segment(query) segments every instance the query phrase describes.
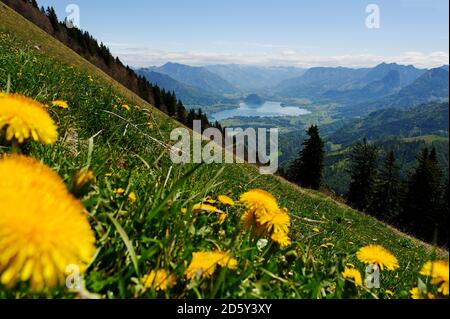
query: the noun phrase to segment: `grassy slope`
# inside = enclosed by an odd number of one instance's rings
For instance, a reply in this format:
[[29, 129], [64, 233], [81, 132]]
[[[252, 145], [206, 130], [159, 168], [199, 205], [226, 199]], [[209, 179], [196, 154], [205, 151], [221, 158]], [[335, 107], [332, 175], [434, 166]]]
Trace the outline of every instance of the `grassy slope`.
[[[67, 48], [0, 3], [0, 32], [6, 33], [6, 39], [0, 39], [0, 91], [5, 89], [7, 76], [11, 76], [12, 90], [34, 97], [46, 103], [57, 97], [68, 100], [73, 107], [65, 114], [55, 110], [52, 115], [57, 119], [63, 141], [51, 149], [32, 145], [30, 153], [54, 167], [69, 183], [74, 170], [89, 164], [97, 177], [97, 184], [92, 192], [84, 198], [85, 205], [92, 214], [103, 237], [99, 241], [105, 244], [87, 279], [89, 290], [113, 297], [135, 297], [129, 283], [137, 266], [130, 262], [130, 253], [118, 250], [126, 250], [106, 215], [109, 211], [123, 226], [140, 257], [136, 263], [141, 271], [153, 265], [151, 261], [141, 261], [156, 254], [149, 243], [153, 240], [142, 235], [152, 231], [156, 237], [163, 222], [150, 218], [155, 225], [147, 225], [148, 219], [136, 218], [149, 211], [155, 215], [161, 212], [177, 212], [186, 205], [191, 205], [204, 196], [225, 193], [236, 197], [246, 189], [262, 188], [274, 194], [293, 216], [293, 236], [298, 242], [302, 254], [310, 257], [303, 261], [307, 275], [293, 280], [299, 285], [292, 289], [288, 287], [272, 288], [273, 283], [263, 281], [263, 274], [253, 278], [255, 285], [245, 289], [239, 280], [215, 294], [179, 292], [176, 297], [237, 297], [319, 297], [328, 279], [336, 270], [332, 260], [338, 256], [348, 256], [348, 260], [355, 263], [354, 252], [363, 245], [378, 243], [392, 250], [401, 262], [402, 269], [396, 274], [389, 274], [383, 278], [385, 288], [395, 291], [397, 297], [405, 297], [407, 291], [417, 283], [417, 273], [422, 264], [433, 257], [433, 251], [443, 258], [447, 258], [447, 252], [438, 250], [398, 232], [379, 222], [330, 199], [319, 193], [301, 189], [273, 176], [261, 176], [255, 167], [248, 165], [217, 165], [203, 166], [190, 175], [186, 175], [192, 167], [170, 167], [165, 150], [151, 138], [167, 141], [169, 132], [177, 124]], [[150, 119], [153, 129], [143, 132], [148, 120], [138, 111], [129, 112], [110, 104], [120, 104], [122, 101], [151, 110], [155, 120]], [[134, 207], [111, 194], [112, 189], [119, 186], [137, 191], [139, 200]], [[91, 154], [85, 140], [101, 131]], [[171, 236], [162, 234], [163, 246], [178, 245]], [[78, 133], [79, 145], [70, 145], [69, 138], [73, 129]], [[185, 232], [187, 243], [195, 242], [198, 235]], [[331, 242], [336, 246], [332, 249], [324, 249], [320, 245]], [[265, 293], [254, 293], [254, 286]], [[319, 234], [312, 230], [317, 227], [321, 228]], [[279, 261], [270, 267], [278, 268]], [[126, 118], [128, 122], [121, 120], [118, 116]], [[23, 296], [19, 291], [14, 296]], [[104, 174], [113, 173], [112, 178]], [[158, 259], [158, 265], [165, 264]]]

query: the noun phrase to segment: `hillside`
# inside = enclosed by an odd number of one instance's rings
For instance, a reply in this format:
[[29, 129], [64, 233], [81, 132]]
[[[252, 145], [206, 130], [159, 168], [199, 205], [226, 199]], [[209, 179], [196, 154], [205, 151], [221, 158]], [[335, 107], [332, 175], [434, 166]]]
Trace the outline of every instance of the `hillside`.
[[[84, 274], [86, 290], [103, 298], [337, 298], [408, 298], [410, 290], [417, 285], [418, 273], [425, 262], [439, 258], [448, 259], [448, 252], [434, 248], [333, 200], [320, 193], [298, 188], [277, 177], [259, 175], [257, 168], [251, 165], [173, 165], [169, 158], [169, 133], [181, 125], [112, 79], [105, 73], [0, 2], [0, 92], [12, 92], [25, 95], [47, 105], [58, 99], [68, 102], [68, 109], [52, 108], [48, 111], [57, 125], [60, 137], [55, 145], [43, 145], [31, 141], [23, 146], [26, 154], [40, 160], [58, 173], [66, 185], [76, 185], [77, 172], [88, 169], [93, 174], [86, 191], [77, 194], [88, 212], [87, 217], [95, 236], [97, 249]], [[270, 242], [258, 241], [241, 227], [242, 206], [221, 206], [222, 212], [194, 208], [203, 199], [225, 194], [237, 200], [242, 193], [259, 187], [271, 193], [290, 214], [292, 244], [285, 248]], [[362, 272], [365, 266], [354, 255], [362, 247], [374, 243], [385, 246], [398, 258], [400, 270], [382, 272], [382, 289], [371, 291], [364, 288], [350, 289], [342, 276], [346, 263], [352, 263]], [[223, 263], [217, 277], [189, 280], [189, 266], [195, 253], [204, 250], [228, 252], [235, 258]], [[61, 288], [39, 292], [31, 292], [25, 283], [13, 288], [0, 285], [0, 298], [56, 297], [67, 298], [91, 296], [84, 290], [78, 291], [78, 295]], [[169, 269], [175, 278], [172, 289], [161, 291], [145, 288], [145, 275], [156, 269]], [[6, 258], [4, 243], [0, 240], [0, 256]], [[11, 147], [0, 147], [0, 154], [11, 152]], [[15, 179], [14, 174], [1, 178]], [[76, 186], [70, 190], [75, 194]]]
[[399, 109], [393, 108], [385, 109], [371, 113], [367, 117], [353, 121], [331, 135], [328, 140], [333, 143], [348, 146], [354, 143], [354, 141], [365, 137], [372, 141], [385, 138], [400, 137], [409, 138], [424, 135], [441, 135], [448, 138], [449, 124], [448, 120], [449, 116], [449, 105], [447, 101], [444, 103], [434, 103], [422, 105], [407, 109]]
[[160, 73], [152, 71], [151, 69], [141, 68], [136, 71], [139, 75], [143, 76], [151, 83], [159, 86], [167, 91], [174, 91], [179, 99], [181, 99], [185, 105], [190, 106], [201, 106], [206, 107], [220, 103], [225, 98], [221, 96], [213, 93], [210, 93], [199, 88], [182, 83], [176, 80], [165, 74]]
[[393, 94], [379, 99], [370, 103], [355, 104], [347, 107], [342, 108], [341, 112], [347, 116], [361, 116], [373, 111], [385, 108], [407, 108], [431, 102], [441, 102], [449, 99], [449, 72], [444, 68], [436, 68], [427, 71], [413, 82], [407, 86], [402, 88], [399, 92]]
[[147, 68], [156, 72], [165, 74], [178, 81], [188, 85], [193, 86], [211, 93], [222, 94], [232, 94], [237, 92], [238, 90], [229, 83], [216, 74], [211, 72], [203, 67], [194, 67], [176, 63], [166, 63], [164, 66]]

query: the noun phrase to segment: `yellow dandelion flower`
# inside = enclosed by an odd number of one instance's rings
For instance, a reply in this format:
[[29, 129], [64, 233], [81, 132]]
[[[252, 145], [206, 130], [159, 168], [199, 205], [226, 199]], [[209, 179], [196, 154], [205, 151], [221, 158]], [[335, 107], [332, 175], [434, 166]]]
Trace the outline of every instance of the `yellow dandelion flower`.
[[219, 223], [221, 224], [225, 223], [226, 219], [228, 218], [228, 214], [224, 213], [220, 213], [219, 216]]
[[121, 188], [117, 188], [112, 192], [115, 194], [119, 195], [123, 195], [125, 193], [125, 189]]
[[449, 263], [445, 261], [430, 261], [425, 264], [420, 272], [421, 275], [431, 277], [431, 284], [438, 286], [438, 292], [446, 296], [450, 295], [449, 294]]
[[43, 164], [33, 159], [20, 155], [13, 155], [0, 158], [0, 283], [8, 287], [13, 287], [18, 281], [29, 282], [31, 290], [38, 291], [64, 283], [66, 267], [70, 265], [77, 265], [83, 272], [95, 253], [95, 237], [88, 222], [83, 205], [70, 194], [59, 175]]
[[218, 201], [222, 204], [228, 206], [234, 206], [235, 204], [234, 200], [228, 196], [224, 195], [220, 195], [219, 197], [218, 195]]
[[210, 278], [215, 272], [218, 266], [225, 267], [229, 269], [233, 270], [237, 268], [237, 260], [233, 258], [226, 252], [222, 252], [218, 251], [214, 252], [207, 252], [203, 251], [193, 253], [192, 260], [188, 268], [186, 269], [185, 274], [188, 279], [199, 278]]
[[255, 189], [243, 194], [240, 199], [240, 202], [245, 206], [246, 210], [241, 219], [245, 229], [254, 225], [257, 233], [270, 237], [275, 242], [279, 244], [283, 247], [289, 246], [291, 242], [288, 236], [291, 221], [288, 213], [286, 209], [280, 209], [276, 200], [271, 194], [263, 190]]
[[166, 290], [171, 288], [176, 285], [176, 278], [166, 270], [152, 270], [148, 275], [144, 276], [143, 281], [144, 287], [147, 289], [154, 289], [157, 291], [166, 291]]
[[82, 170], [77, 173], [74, 184], [74, 190], [78, 190], [91, 183], [95, 178], [94, 174], [92, 171], [86, 170]]
[[278, 232], [288, 233], [291, 223], [290, 217], [289, 216], [287, 210], [283, 209], [279, 209], [275, 211], [264, 211], [258, 214], [256, 218], [259, 227], [264, 227], [267, 233], [280, 233]]
[[182, 214], [186, 215], [185, 214], [187, 213], [187, 209], [186, 208], [182, 208], [181, 210]]
[[47, 112], [44, 105], [32, 99], [16, 94], [6, 94], [0, 98], [0, 131], [6, 127], [6, 139], [10, 141], [14, 139], [21, 143], [30, 138], [31, 138], [35, 141], [39, 141], [45, 144], [54, 144], [58, 138], [57, 127], [53, 120]]
[[394, 296], [394, 292], [390, 290], [385, 290], [386, 295], [390, 296], [390, 297]]
[[69, 107], [68, 103], [66, 101], [60, 100], [56, 100], [52, 102], [52, 106], [58, 107], [64, 109], [68, 109]]
[[195, 204], [192, 210], [192, 213], [199, 213], [203, 212], [216, 213], [224, 213], [219, 209], [217, 208], [212, 205], [203, 203]]
[[135, 193], [133, 192], [131, 192], [128, 196], [128, 200], [133, 203], [137, 201], [137, 197]]
[[389, 251], [383, 247], [379, 245], [370, 245], [360, 249], [357, 253], [358, 260], [366, 264], [371, 265], [375, 265], [379, 266], [382, 271], [385, 267], [388, 271], [392, 271], [399, 268], [399, 264], [397, 258]]
[[272, 241], [273, 241], [278, 244], [282, 247], [284, 248], [290, 246], [292, 242], [288, 235], [284, 232], [274, 232], [271, 236]]
[[343, 273], [342, 274], [343, 278], [346, 279], [353, 280], [356, 285], [362, 287], [363, 285], [362, 277], [360, 272], [356, 269], [352, 267], [346, 267]]
[[123, 108], [129, 111], [130, 110], [130, 106], [126, 104], [122, 105], [122, 107]]
[[422, 291], [421, 290], [419, 287], [416, 287], [410, 290], [410, 292], [411, 298], [416, 300], [427, 299], [427, 293]]

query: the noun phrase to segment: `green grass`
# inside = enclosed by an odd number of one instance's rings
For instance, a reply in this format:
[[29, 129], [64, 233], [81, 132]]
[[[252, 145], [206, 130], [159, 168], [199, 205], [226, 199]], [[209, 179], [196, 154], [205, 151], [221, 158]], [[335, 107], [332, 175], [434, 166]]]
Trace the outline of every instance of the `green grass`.
[[[171, 165], [165, 145], [171, 130], [179, 125], [109, 78], [105, 74], [0, 3], [0, 91], [5, 91], [10, 77], [11, 91], [26, 95], [48, 104], [56, 98], [68, 101], [69, 110], [50, 110], [58, 125], [61, 138], [54, 147], [30, 143], [24, 147], [29, 155], [41, 160], [58, 172], [69, 186], [79, 169], [87, 167], [95, 173], [96, 180], [81, 198], [90, 215], [90, 221], [97, 237], [98, 253], [84, 276], [87, 290], [104, 298], [379, 298], [387, 298], [386, 289], [394, 291], [394, 298], [407, 298], [409, 290], [417, 285], [419, 270], [425, 261], [437, 258], [448, 259], [448, 253], [424, 244], [319, 193], [298, 188], [277, 177], [259, 175], [256, 167], [249, 165]], [[254, 188], [262, 188], [272, 193], [291, 214], [293, 245], [283, 250], [272, 244], [261, 250], [240, 226], [241, 208], [228, 208], [229, 218], [222, 226], [214, 214], [182, 215], [181, 209], [191, 207], [205, 197], [226, 194], [236, 199], [241, 193]], [[402, 265], [399, 271], [382, 273], [382, 288], [377, 290], [355, 289], [340, 276], [348, 261], [364, 272], [364, 266], [355, 259], [355, 253], [360, 247], [374, 243], [381, 244], [393, 252]], [[218, 249], [231, 252], [239, 263], [237, 271], [220, 270], [211, 279], [189, 282], [182, 275], [194, 251]], [[141, 278], [151, 269], [168, 268], [177, 278], [177, 286], [166, 292], [144, 291]], [[32, 294], [24, 283], [10, 289], [0, 286], [0, 298], [50, 297], [71, 298], [76, 296], [63, 288]], [[126, 198], [132, 191], [138, 195], [134, 204]], [[124, 196], [113, 193], [116, 188], [126, 189]], [[125, 103], [133, 106], [131, 111], [120, 108]], [[142, 108], [150, 110], [150, 116], [141, 113]], [[326, 243], [333, 243], [333, 248], [321, 247]], [[4, 146], [0, 153], [10, 152]]]

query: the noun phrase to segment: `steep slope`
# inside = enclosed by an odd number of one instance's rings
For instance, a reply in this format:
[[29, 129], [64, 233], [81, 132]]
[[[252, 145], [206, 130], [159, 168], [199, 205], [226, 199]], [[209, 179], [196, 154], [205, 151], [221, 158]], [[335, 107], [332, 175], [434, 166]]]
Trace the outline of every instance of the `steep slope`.
[[[27, 153], [41, 160], [59, 173], [67, 184], [71, 184], [75, 171], [88, 167], [95, 175], [94, 185], [82, 198], [97, 238], [98, 251], [85, 276], [86, 286], [91, 292], [110, 298], [281, 298], [343, 298], [344, 294], [335, 288], [343, 281], [336, 265], [351, 262], [364, 269], [354, 256], [354, 252], [363, 245], [378, 243], [390, 249], [399, 259], [403, 270], [383, 280], [383, 289], [395, 287], [395, 298], [408, 297], [408, 292], [417, 282], [417, 274], [423, 263], [435, 257], [432, 247], [405, 235], [373, 219], [336, 202], [322, 194], [298, 188], [276, 177], [259, 175], [257, 168], [251, 165], [175, 165], [169, 160], [168, 146], [170, 130], [180, 125], [111, 79], [103, 72], [5, 6], [0, 3], [0, 91], [5, 91], [9, 76], [12, 91], [29, 96], [47, 104], [56, 98], [64, 99], [70, 104], [67, 110], [51, 109], [51, 113], [59, 128], [61, 138], [56, 145], [46, 147], [33, 143], [28, 146]], [[223, 194], [238, 198], [241, 193], [253, 188], [262, 188], [270, 192], [290, 211], [293, 223], [291, 235], [295, 243], [285, 251], [273, 246], [263, 255], [242, 236], [239, 215], [243, 212], [238, 208], [224, 207], [230, 214], [230, 220], [221, 225], [215, 215], [181, 214], [182, 208], [191, 208], [203, 198]], [[193, 252], [218, 248], [235, 253], [239, 267], [236, 271], [230, 270], [212, 291], [209, 285], [200, 285], [195, 290], [191, 289], [184, 273], [187, 264], [191, 261]], [[177, 287], [166, 294], [159, 294], [153, 290], [142, 290], [141, 282], [146, 273], [165, 266], [177, 275]], [[28, 296], [25, 286], [16, 291], [0, 286], [0, 298], [14, 298]], [[63, 290], [56, 290], [54, 296], [68, 298], [74, 296]], [[372, 294], [362, 291], [355, 297], [372, 298]], [[437, 251], [440, 258], [447, 258], [447, 252]], [[1, 147], [0, 153], [9, 151]], [[384, 290], [379, 292], [381, 297], [385, 295]]]
[[178, 81], [188, 85], [193, 86], [211, 93], [222, 94], [232, 94], [237, 92], [237, 89], [229, 83], [217, 75], [209, 71], [203, 67], [193, 67], [176, 63], [168, 63], [160, 67], [147, 68], [156, 72], [165, 74]]

